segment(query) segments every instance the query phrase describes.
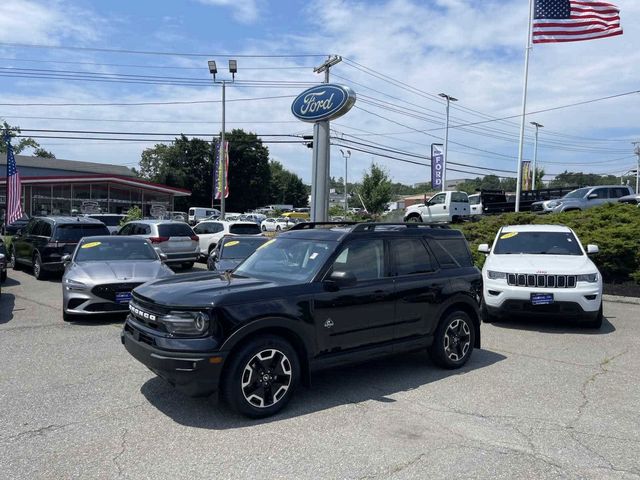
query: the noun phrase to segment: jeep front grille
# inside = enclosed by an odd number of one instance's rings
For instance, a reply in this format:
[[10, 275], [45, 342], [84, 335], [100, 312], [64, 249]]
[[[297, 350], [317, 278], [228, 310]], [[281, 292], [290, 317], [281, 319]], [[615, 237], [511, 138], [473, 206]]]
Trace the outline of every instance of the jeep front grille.
[[507, 285], [524, 287], [545, 288], [572, 288], [576, 287], [576, 275], [558, 275], [536, 274], [519, 274], [511, 273], [507, 275]]

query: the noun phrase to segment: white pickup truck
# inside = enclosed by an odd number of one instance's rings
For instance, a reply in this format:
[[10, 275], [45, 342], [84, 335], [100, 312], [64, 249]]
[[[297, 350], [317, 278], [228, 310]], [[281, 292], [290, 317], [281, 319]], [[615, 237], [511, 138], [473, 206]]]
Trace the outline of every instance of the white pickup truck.
[[455, 223], [469, 218], [470, 214], [469, 198], [465, 192], [449, 191], [445, 191], [435, 195], [425, 204], [420, 204], [411, 206], [405, 209], [404, 222], [410, 222], [439, 223]]

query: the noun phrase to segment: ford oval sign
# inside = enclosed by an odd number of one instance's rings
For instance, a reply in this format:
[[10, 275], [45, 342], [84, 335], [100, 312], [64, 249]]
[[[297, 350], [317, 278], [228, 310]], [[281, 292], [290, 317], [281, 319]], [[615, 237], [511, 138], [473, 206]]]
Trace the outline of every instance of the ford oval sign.
[[294, 116], [303, 121], [308, 122], [316, 122], [333, 119], [341, 116], [351, 109], [356, 100], [356, 93], [348, 87], [334, 84], [322, 84], [306, 90], [296, 97], [292, 104], [291, 109]]

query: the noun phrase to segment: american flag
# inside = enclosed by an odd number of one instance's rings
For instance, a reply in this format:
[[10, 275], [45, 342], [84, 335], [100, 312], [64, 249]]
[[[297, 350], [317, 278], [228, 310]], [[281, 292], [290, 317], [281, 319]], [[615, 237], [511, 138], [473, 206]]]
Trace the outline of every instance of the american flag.
[[614, 5], [608, 2], [593, 0], [535, 0], [533, 28], [532, 35], [533, 43], [547, 43], [580, 41], [620, 35], [623, 33], [620, 23], [619, 9]]
[[6, 135], [5, 139], [7, 144], [7, 198], [6, 218], [6, 224], [10, 224], [23, 217], [23, 212], [21, 204], [21, 180], [16, 165], [14, 153], [10, 141], [10, 136]]

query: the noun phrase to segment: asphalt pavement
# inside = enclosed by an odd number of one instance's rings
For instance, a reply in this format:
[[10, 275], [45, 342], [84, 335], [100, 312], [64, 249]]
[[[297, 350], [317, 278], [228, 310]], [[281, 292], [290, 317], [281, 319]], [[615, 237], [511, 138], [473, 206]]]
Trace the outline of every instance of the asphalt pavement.
[[311, 388], [301, 388], [283, 413], [257, 422], [235, 415], [214, 397], [194, 399], [181, 395], [131, 357], [120, 344], [121, 321], [65, 324], [61, 315], [61, 286], [59, 280], [37, 282], [29, 272], [10, 272], [0, 300], [0, 479], [254, 479], [436, 479], [447, 478], [516, 479], [640, 479], [640, 313], [637, 305], [605, 302], [605, 324], [600, 331], [586, 330], [570, 323], [515, 320], [483, 327], [483, 348], [475, 353], [466, 367], [456, 371], [438, 370], [423, 354], [410, 354], [315, 374]]

